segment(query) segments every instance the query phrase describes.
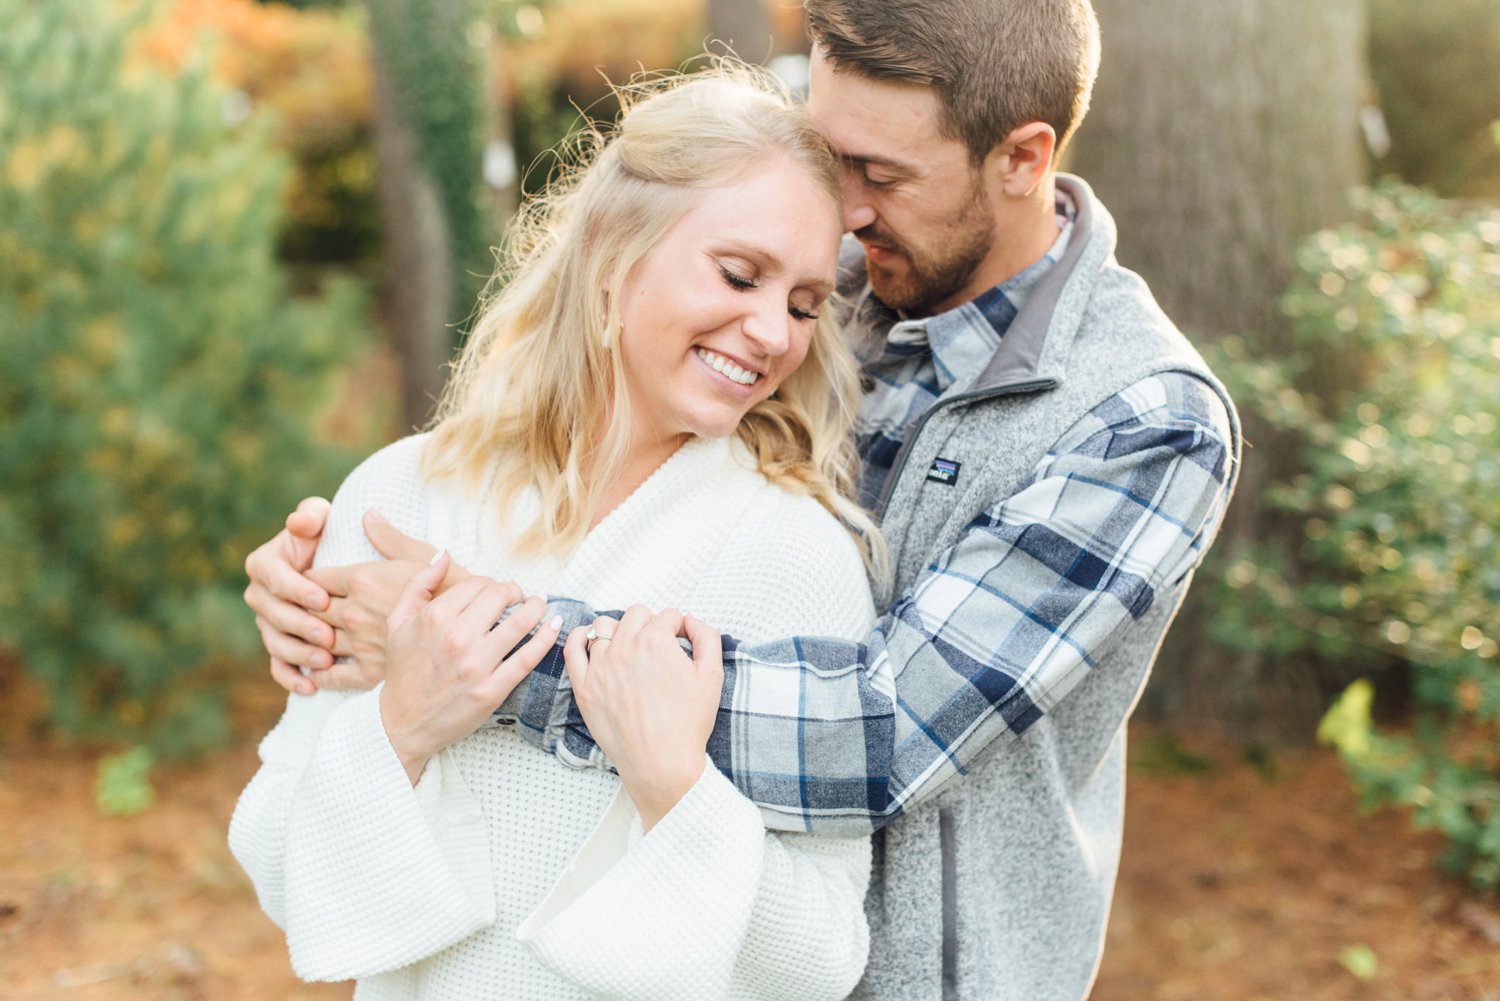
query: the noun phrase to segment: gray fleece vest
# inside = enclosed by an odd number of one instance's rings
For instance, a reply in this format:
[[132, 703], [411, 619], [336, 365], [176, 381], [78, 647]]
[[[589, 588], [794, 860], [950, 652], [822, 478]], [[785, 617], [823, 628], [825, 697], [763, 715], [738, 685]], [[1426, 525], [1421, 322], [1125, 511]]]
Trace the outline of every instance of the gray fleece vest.
[[[1125, 725], [1192, 574], [1157, 592], [1154, 605], [1054, 709], [1021, 734], [1001, 737], [976, 767], [875, 835], [874, 871], [866, 906], [872, 934], [868, 971], [851, 998], [895, 1001], [1078, 1001], [1087, 996], [1098, 966], [1118, 863], [1123, 818]], [[1227, 394], [1198, 355], [1158, 307], [1142, 280], [1115, 262], [1115, 224], [1082, 180], [1059, 174], [1057, 184], [1072, 196], [1079, 211], [1066, 254], [1034, 287], [985, 370], [960, 379], [915, 423], [886, 485], [881, 524], [892, 551], [897, 593], [910, 589], [933, 556], [953, 543], [973, 517], [1024, 486], [1051, 444], [1095, 406], [1146, 376], [1167, 371], [1191, 372], [1223, 396], [1232, 424], [1234, 468], [1239, 464], [1239, 426]], [[960, 462], [966, 482], [952, 486], [926, 478], [937, 457]]]

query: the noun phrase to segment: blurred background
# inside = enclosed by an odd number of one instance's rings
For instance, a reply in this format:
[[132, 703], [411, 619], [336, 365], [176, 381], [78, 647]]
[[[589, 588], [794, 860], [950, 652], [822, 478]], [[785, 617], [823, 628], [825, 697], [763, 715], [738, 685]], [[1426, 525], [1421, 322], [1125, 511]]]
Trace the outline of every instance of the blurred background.
[[[611, 119], [610, 85], [726, 45], [800, 83], [807, 45], [793, 0], [351, 0], [0, 0], [0, 996], [7, 998], [347, 998], [349, 987], [298, 985], [279, 938], [223, 844], [229, 814], [281, 705], [241, 600], [244, 558], [306, 493], [330, 494], [360, 456], [424, 422], [518, 201], [547, 182], [551, 146], [585, 118]], [[1140, 273], [1229, 384], [1246, 419], [1249, 448], [1238, 498], [1137, 712], [1122, 877], [1096, 999], [1500, 1001], [1500, 91], [1500, 0], [1097, 0], [1105, 51], [1093, 107], [1065, 165], [1090, 181], [1121, 224], [1120, 260]]]

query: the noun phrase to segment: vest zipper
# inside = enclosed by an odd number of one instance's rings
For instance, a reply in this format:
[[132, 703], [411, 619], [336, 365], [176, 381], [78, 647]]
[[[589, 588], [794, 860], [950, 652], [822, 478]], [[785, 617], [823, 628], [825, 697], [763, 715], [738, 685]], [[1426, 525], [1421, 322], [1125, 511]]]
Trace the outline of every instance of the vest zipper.
[[958, 1001], [959, 995], [957, 977], [958, 952], [957, 909], [957, 868], [954, 818], [952, 806], [939, 809], [939, 824], [941, 881], [942, 963], [941, 980], [943, 1001]]

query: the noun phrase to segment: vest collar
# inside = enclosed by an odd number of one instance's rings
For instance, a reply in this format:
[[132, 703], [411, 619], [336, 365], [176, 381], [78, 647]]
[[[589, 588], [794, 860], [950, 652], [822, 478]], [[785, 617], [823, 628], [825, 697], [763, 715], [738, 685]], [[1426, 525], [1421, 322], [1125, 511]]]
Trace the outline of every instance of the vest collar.
[[1060, 380], [1055, 376], [1043, 374], [1041, 367], [1043, 352], [1057, 307], [1085, 252], [1101, 234], [1094, 196], [1086, 182], [1072, 175], [1057, 174], [1054, 182], [1069, 194], [1076, 208], [1072, 235], [1063, 256], [1033, 287], [990, 361], [968, 392], [984, 394], [1000, 390], [1030, 388], [1043, 389], [1055, 387]]

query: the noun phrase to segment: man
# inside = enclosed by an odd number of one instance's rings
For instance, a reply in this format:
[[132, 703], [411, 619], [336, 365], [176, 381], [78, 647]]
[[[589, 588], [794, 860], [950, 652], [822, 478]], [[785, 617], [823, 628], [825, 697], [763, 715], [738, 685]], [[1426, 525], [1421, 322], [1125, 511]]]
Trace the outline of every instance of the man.
[[[799, 638], [748, 650], [726, 637], [723, 708], [709, 751], [775, 828], [847, 833], [876, 828], [869, 966], [855, 998], [1079, 1001], [1096, 973], [1120, 850], [1125, 726], [1165, 630], [1224, 514], [1238, 461], [1239, 429], [1227, 395], [1135, 277], [1114, 262], [1115, 226], [1083, 181], [1054, 173], [1058, 155], [1085, 112], [1098, 58], [1097, 26], [1088, 0], [805, 0], [814, 47], [809, 108], [845, 164], [851, 334], [865, 347], [866, 392], [858, 425], [864, 499], [880, 513], [896, 571], [890, 611], [863, 645]], [[306, 685], [295, 664], [338, 683], [328, 652], [359, 652], [297, 605], [324, 606], [322, 590], [303, 575], [322, 512], [312, 506], [251, 558], [248, 596], [284, 685]], [[501, 713], [571, 764], [599, 764], [554, 657]], [[330, 622], [373, 621], [387, 600], [355, 594], [411, 570], [362, 567], [334, 576]]]

